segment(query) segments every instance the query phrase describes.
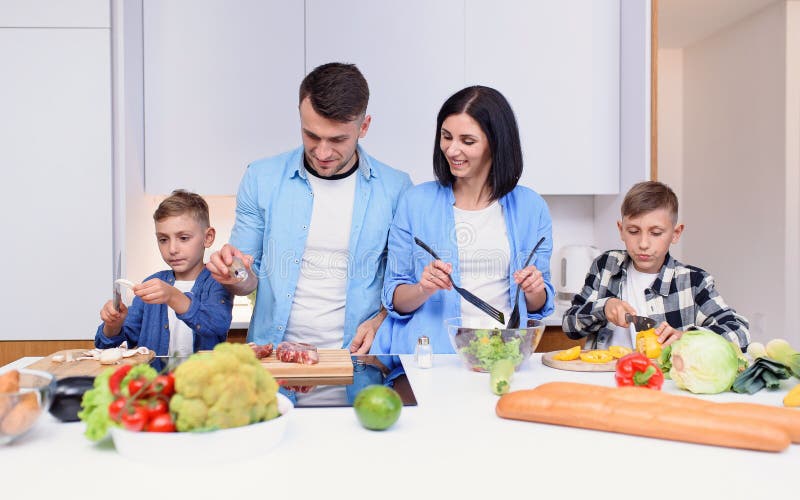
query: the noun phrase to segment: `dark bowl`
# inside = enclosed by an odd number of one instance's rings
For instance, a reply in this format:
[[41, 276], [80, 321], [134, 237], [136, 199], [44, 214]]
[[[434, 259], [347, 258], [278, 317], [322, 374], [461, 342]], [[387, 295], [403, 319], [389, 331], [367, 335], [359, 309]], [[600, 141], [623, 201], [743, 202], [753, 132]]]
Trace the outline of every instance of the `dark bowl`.
[[81, 402], [84, 393], [93, 388], [94, 377], [86, 376], [76, 376], [74, 377], [68, 377], [57, 381], [56, 389], [54, 393], [52, 403], [49, 410], [52, 415], [61, 421], [66, 422], [74, 422], [79, 420], [77, 413], [81, 410]]

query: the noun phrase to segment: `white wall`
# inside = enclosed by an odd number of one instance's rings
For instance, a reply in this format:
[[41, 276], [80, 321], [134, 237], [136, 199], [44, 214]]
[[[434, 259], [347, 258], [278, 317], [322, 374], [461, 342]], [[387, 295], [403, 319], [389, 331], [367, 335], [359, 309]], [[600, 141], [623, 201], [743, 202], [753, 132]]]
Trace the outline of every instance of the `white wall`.
[[[657, 161], [658, 167], [657, 174], [658, 180], [670, 186], [676, 194], [679, 200], [679, 219], [683, 221], [685, 212], [681, 203], [683, 197], [683, 51], [679, 49], [666, 49], [658, 51], [658, 88], [657, 99], [658, 115]], [[680, 240], [671, 250], [671, 254], [679, 260], [683, 259], [683, 244]]]
[[786, 217], [785, 101], [786, 87], [785, 3], [778, 3], [684, 50], [683, 58], [684, 136], [683, 204], [686, 223], [683, 252], [685, 261], [708, 270], [716, 277], [719, 291], [730, 305], [751, 319], [754, 340], [783, 336], [797, 344], [800, 340], [800, 333], [787, 316], [797, 308], [797, 304], [786, 305], [783, 300], [789, 288], [798, 282], [798, 276], [785, 276], [787, 258]]
[[620, 103], [620, 188], [618, 196], [595, 196], [594, 209], [595, 245], [602, 250], [622, 247], [616, 225], [619, 216], [621, 203], [627, 190], [635, 183], [649, 178], [650, 164], [650, 37], [651, 3], [638, 0], [623, 0], [621, 4]]

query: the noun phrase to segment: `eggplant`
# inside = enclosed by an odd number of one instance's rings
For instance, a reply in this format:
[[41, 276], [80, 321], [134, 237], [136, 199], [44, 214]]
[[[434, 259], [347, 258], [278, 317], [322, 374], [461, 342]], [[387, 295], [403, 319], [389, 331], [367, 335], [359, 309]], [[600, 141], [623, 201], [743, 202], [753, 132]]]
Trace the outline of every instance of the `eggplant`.
[[94, 383], [94, 377], [86, 376], [76, 376], [65, 378], [58, 380], [52, 402], [49, 410], [52, 415], [63, 422], [74, 422], [79, 420], [77, 413], [81, 410], [81, 402], [84, 393], [92, 388]]

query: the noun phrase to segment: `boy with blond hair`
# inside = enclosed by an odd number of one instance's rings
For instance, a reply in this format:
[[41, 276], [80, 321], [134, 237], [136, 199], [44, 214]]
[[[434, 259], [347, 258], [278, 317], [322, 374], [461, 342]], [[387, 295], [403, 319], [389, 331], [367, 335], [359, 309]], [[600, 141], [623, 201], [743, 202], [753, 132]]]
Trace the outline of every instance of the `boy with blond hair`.
[[129, 346], [146, 346], [158, 355], [188, 356], [194, 351], [211, 349], [218, 343], [226, 340], [232, 317], [233, 300], [229, 292], [211, 276], [203, 261], [205, 249], [211, 246], [215, 237], [215, 229], [210, 226], [208, 205], [201, 196], [182, 190], [176, 190], [161, 202], [154, 214], [156, 237], [161, 256], [171, 269], [152, 274], [144, 282], [133, 287], [134, 299], [129, 309], [122, 303], [118, 312], [111, 301], [106, 302], [100, 313], [103, 322], [97, 329], [95, 344], [97, 348], [111, 348], [127, 341]]
[[571, 306], [563, 316], [562, 328], [570, 339], [587, 338], [586, 349], [603, 349], [612, 345], [635, 346], [635, 335], [625, 317], [626, 313], [649, 317], [657, 321], [656, 332], [662, 344], [668, 345], [679, 339], [686, 330], [702, 328], [716, 332], [745, 349], [750, 341], [747, 320], [728, 306], [716, 290], [713, 277], [702, 269], [680, 263], [669, 255], [669, 247], [679, 241], [685, 225], [678, 223], [678, 200], [672, 189], [660, 182], [646, 181], [634, 185], [627, 193], [621, 208], [622, 219], [616, 223], [626, 250], [611, 250], [600, 255], [592, 264], [581, 293], [574, 296]]

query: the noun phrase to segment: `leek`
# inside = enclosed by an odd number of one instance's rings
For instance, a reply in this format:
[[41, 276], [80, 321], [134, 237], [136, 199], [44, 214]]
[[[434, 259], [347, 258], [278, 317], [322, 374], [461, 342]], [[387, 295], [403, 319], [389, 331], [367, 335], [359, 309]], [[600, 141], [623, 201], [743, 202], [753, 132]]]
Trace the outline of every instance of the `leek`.
[[768, 357], [787, 366], [791, 370], [795, 377], [800, 378], [800, 352], [795, 351], [787, 341], [783, 339], [773, 339], [768, 342], [766, 346], [766, 352]]

